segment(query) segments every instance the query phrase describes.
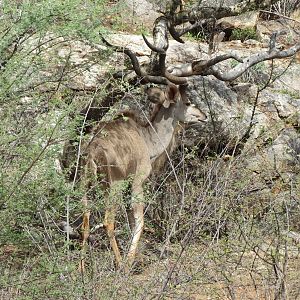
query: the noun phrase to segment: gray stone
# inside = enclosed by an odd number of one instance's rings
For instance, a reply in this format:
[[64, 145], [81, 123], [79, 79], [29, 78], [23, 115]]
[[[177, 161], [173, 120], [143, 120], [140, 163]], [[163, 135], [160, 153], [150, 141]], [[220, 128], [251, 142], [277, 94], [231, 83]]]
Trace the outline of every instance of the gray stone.
[[258, 20], [259, 12], [249, 12], [236, 16], [226, 17], [222, 18], [217, 21], [217, 25], [224, 29], [230, 28], [232, 29], [236, 28], [243, 29], [256, 29], [256, 27]]
[[160, 14], [156, 12], [158, 10], [158, 6], [154, 3], [150, 1], [144, 0], [125, 0], [130, 12], [132, 12], [132, 17], [135, 21], [137, 23], [140, 25], [152, 25], [156, 19]]

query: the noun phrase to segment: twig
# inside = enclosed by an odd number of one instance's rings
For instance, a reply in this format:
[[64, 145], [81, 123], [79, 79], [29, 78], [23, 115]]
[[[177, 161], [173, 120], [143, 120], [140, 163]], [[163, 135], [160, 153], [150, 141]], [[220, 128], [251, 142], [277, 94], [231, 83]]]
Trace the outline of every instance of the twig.
[[271, 14], [276, 15], [280, 17], [288, 20], [293, 21], [300, 24], [300, 21], [297, 21], [297, 20], [286, 16], [278, 13], [265, 10], [260, 10], [260, 12]]

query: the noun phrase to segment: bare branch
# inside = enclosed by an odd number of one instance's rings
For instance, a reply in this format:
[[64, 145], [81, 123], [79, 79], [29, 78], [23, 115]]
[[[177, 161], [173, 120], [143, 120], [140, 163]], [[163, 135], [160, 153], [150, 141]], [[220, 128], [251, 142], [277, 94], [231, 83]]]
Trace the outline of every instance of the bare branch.
[[[288, 49], [280, 51], [274, 48], [271, 52], [260, 52], [253, 55], [244, 59], [233, 53], [226, 54], [218, 56], [214, 58], [207, 60], [198, 60], [188, 64], [182, 65], [184, 66], [170, 68], [166, 73], [165, 76], [171, 81], [178, 84], [183, 84], [187, 83], [187, 77], [195, 75], [213, 75], [217, 78], [223, 81], [232, 81], [240, 76], [248, 69], [252, 66], [260, 62], [273, 59], [280, 59], [294, 56], [298, 52], [300, 51], [300, 43], [299, 43]], [[230, 70], [225, 72], [223, 72], [217, 68], [216, 64], [217, 64], [228, 59], [234, 59], [240, 62], [237, 66]]]
[[202, 6], [196, 7], [194, 6], [191, 10], [187, 11], [182, 11], [175, 15], [174, 14], [173, 21], [175, 26], [184, 23], [188, 21], [196, 22], [200, 20], [205, 19], [211, 18], [218, 19], [225, 17], [234, 16], [250, 11], [267, 9], [273, 4], [279, 0], [267, 0], [263, 1], [251, 0], [245, 0], [233, 6]]
[[[208, 23], [213, 21], [215, 19], [210, 18], [208, 19], [204, 19], [200, 21], [195, 22], [195, 23], [190, 25], [178, 32], [177, 33], [179, 37], [180, 37], [188, 32], [189, 32], [193, 30], [203, 26]], [[172, 35], [171, 32], [169, 33]], [[173, 36], [172, 37], [176, 40]]]
[[231, 81], [237, 78], [241, 75], [248, 69], [252, 66], [260, 62], [273, 59], [280, 59], [294, 56], [298, 52], [300, 51], [300, 43], [299, 43], [288, 49], [280, 51], [274, 48], [271, 52], [261, 52], [253, 55], [247, 58], [240, 64], [225, 73], [222, 72], [215, 67], [211, 67], [207, 72], [206, 75], [210, 74], [221, 80], [226, 81]]
[[291, 18], [279, 13], [266, 10], [261, 10], [259, 11], [267, 14], [275, 15], [281, 18], [289, 20], [294, 22], [300, 24], [300, 21], [297, 20], [293, 18]]
[[180, 77], [196, 75], [202, 75], [207, 72], [207, 69], [216, 64], [226, 60], [229, 59], [235, 59], [236, 61], [243, 62], [243, 59], [241, 58], [237, 55], [233, 53], [228, 53], [230, 54], [226, 54], [215, 57], [211, 59], [205, 60], [199, 60], [193, 61], [193, 62], [180, 67], [175, 67], [169, 70], [170, 74], [174, 76]]
[[[185, 11], [175, 12], [180, 5], [181, 1], [176, 0], [172, 1], [168, 12], [156, 19], [153, 31], [153, 43], [150, 43], [146, 37], [142, 35], [146, 44], [151, 50], [150, 63], [146, 72], [142, 70], [135, 54], [127, 48], [113, 46], [102, 37], [102, 39], [106, 45], [113, 47], [116, 51], [125, 53], [131, 60], [135, 72], [137, 76], [142, 77], [142, 83], [149, 82], [168, 84], [171, 82], [175, 84], [182, 85], [187, 84], [187, 77], [194, 75], [213, 75], [219, 79], [225, 81], [230, 81], [235, 79], [241, 75], [252, 66], [260, 62], [277, 58], [283, 58], [292, 56], [300, 50], [300, 45], [298, 44], [286, 50], [280, 51], [276, 49], [275, 45], [270, 47], [269, 52], [261, 52], [244, 59], [233, 53], [224, 54], [207, 60], [198, 60], [180, 67], [176, 67], [167, 70], [165, 65], [166, 57], [166, 53], [169, 45], [167, 32], [169, 31], [173, 38], [179, 42], [184, 43], [180, 36], [193, 28], [201, 26], [211, 20], [226, 16], [236, 15], [249, 10], [249, 5], [251, 5], [251, 9], [262, 9], [270, 6], [275, 1], [271, 0], [267, 1], [245, 0], [236, 5], [227, 7], [199, 7], [199, 9], [194, 9], [188, 12]], [[225, 73], [216, 66], [219, 63], [229, 59], [234, 59], [241, 63]], [[184, 20], [192, 20], [196, 16], [198, 21], [201, 16], [202, 20], [184, 30], [177, 32], [175, 26]], [[276, 42], [276, 36], [270, 40]]]
[[[224, 61], [230, 59], [235, 59], [236, 61], [243, 62], [243, 59], [236, 54], [234, 53], [228, 53], [230, 54], [226, 54], [215, 57], [207, 61], [206, 65], [204, 66], [207, 68], [212, 66], [216, 64]], [[198, 68], [198, 61], [194, 61], [193, 64], [194, 68]]]

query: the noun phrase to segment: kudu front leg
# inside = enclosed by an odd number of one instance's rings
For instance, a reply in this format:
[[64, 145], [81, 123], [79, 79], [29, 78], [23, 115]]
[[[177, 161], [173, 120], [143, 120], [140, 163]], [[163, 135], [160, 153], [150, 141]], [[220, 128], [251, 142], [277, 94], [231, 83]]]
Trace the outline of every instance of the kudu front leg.
[[138, 245], [141, 235], [143, 231], [144, 223], [144, 203], [140, 202], [141, 203], [133, 203], [132, 206], [132, 210], [134, 222], [131, 244], [129, 250], [127, 257], [127, 266], [128, 270], [129, 270], [133, 263], [136, 255]]

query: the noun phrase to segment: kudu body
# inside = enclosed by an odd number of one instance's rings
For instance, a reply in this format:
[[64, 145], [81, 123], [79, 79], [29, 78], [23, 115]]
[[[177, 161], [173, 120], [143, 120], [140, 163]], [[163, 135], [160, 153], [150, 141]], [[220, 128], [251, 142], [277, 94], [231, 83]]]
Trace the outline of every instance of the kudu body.
[[[89, 232], [89, 203], [90, 199], [88, 190], [99, 184], [104, 191], [105, 213], [104, 226], [107, 232], [112, 249], [115, 255], [117, 268], [121, 263], [121, 255], [116, 240], [114, 231], [115, 227], [115, 217], [119, 199], [114, 199], [118, 194], [118, 185], [125, 180], [130, 180], [132, 197], [131, 205], [132, 215], [131, 222], [132, 238], [127, 257], [127, 267], [131, 266], [135, 257], [139, 240], [143, 231], [144, 221], [144, 207], [143, 184], [152, 171], [154, 163], [163, 156], [174, 139], [179, 123], [196, 123], [207, 120], [205, 114], [189, 103], [183, 90], [178, 88], [174, 85], [169, 85], [165, 91], [155, 87], [147, 90], [149, 100], [155, 104], [153, 119], [147, 125], [143, 125], [130, 116], [124, 117], [108, 123], [101, 122], [94, 129], [92, 138], [85, 150], [84, 169], [83, 180], [86, 191], [82, 201], [86, 208], [83, 217], [82, 229], [83, 237], [83, 247], [87, 243]], [[82, 269], [84, 264], [82, 259]]]

